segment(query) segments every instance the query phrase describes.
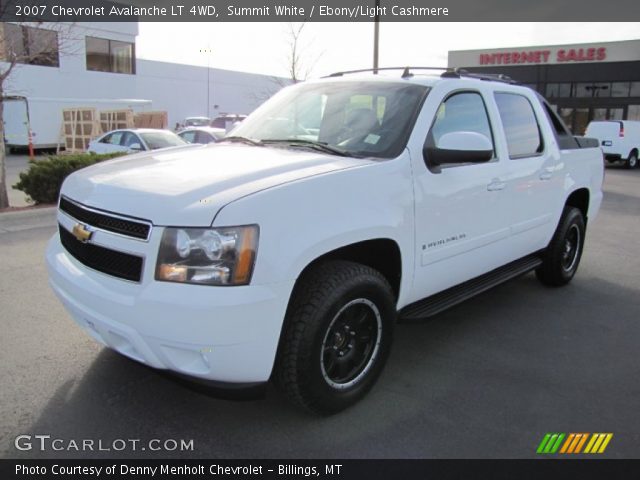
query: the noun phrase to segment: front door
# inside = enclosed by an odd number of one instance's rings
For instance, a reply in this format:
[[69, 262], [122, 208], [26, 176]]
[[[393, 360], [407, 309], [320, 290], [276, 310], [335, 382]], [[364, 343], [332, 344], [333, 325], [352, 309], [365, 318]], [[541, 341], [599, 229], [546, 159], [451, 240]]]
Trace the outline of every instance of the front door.
[[[494, 159], [483, 163], [453, 164], [434, 168], [429, 166], [428, 160], [420, 162], [414, 175], [416, 238], [416, 264], [413, 296], [415, 300], [438, 292], [500, 266], [503, 257], [500, 253], [501, 245], [507, 241], [510, 227], [504, 217], [506, 205], [505, 190], [504, 165], [494, 153]], [[436, 144], [443, 134], [459, 131], [480, 133], [493, 142], [493, 134], [486, 106], [486, 100], [481, 92], [464, 90], [441, 99], [434, 123], [424, 135]]]

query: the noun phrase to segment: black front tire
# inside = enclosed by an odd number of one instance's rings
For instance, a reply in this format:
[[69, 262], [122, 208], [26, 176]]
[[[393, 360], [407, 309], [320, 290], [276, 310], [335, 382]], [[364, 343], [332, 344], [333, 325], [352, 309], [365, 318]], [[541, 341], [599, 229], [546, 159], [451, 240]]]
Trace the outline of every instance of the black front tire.
[[[389, 354], [396, 317], [395, 297], [389, 283], [378, 271], [361, 264], [345, 261], [329, 261], [311, 268], [299, 281], [295, 288], [286, 316], [274, 372], [275, 383], [293, 403], [315, 413], [326, 415], [336, 413], [356, 403], [371, 389], [382, 371]], [[344, 362], [336, 366], [334, 362]], [[351, 331], [347, 328], [351, 323]]]
[[570, 282], [578, 268], [583, 250], [586, 227], [584, 216], [578, 208], [566, 206], [554, 235], [543, 255], [543, 264], [535, 270], [537, 278], [544, 284], [550, 286], [562, 286]]

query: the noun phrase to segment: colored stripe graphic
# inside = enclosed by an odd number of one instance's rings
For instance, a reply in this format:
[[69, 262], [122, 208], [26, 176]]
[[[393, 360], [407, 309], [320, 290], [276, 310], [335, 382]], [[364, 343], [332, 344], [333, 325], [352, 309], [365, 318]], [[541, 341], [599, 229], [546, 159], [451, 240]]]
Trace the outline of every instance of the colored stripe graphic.
[[560, 451], [561, 455], [562, 454], [566, 453], [569, 447], [573, 441], [575, 437], [576, 434], [574, 433], [570, 433], [561, 450]]
[[589, 436], [589, 434], [588, 433], [584, 433], [583, 432], [582, 437], [575, 449], [574, 453], [581, 453], [582, 448], [586, 441]]
[[562, 442], [565, 436], [565, 433], [547, 433], [543, 438], [537, 450], [537, 453], [547, 454], [551, 454], [556, 453]]
[[[603, 453], [606, 449], [613, 436], [613, 433], [596, 433], [592, 434], [588, 433], [546, 433], [537, 449], [537, 454], [553, 454], [557, 453], [564, 454], [575, 454], [586, 453], [588, 454]], [[586, 442], [586, 447], [584, 448]]]
[[591, 438], [584, 453], [588, 453], [592, 454], [597, 453], [603, 453], [607, 447], [613, 435], [612, 433], [594, 433]]

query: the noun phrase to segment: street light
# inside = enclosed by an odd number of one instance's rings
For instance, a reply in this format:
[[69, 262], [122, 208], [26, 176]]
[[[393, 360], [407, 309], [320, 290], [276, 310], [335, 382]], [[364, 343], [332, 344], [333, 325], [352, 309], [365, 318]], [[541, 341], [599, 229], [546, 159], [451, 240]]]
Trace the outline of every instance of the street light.
[[600, 90], [608, 90], [610, 86], [606, 85], [599, 85], [601, 86], [595, 85], [587, 85], [589, 86], [585, 86], [585, 90], [586, 90], [592, 93], [591, 94], [592, 98], [597, 97]]
[[212, 49], [208, 46], [208, 48], [200, 49], [200, 53], [205, 53], [207, 56], [207, 111], [207, 116], [210, 120], [210, 54], [212, 53]]

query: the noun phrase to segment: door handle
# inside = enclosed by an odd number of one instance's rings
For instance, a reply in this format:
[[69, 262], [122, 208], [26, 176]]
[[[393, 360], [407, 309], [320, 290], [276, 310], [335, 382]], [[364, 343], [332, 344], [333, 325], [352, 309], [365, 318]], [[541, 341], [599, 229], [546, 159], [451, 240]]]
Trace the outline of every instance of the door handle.
[[490, 191], [496, 191], [503, 190], [506, 186], [506, 182], [503, 182], [497, 179], [494, 179], [491, 183], [487, 185], [487, 190]]
[[540, 174], [539, 176], [540, 180], [544, 180], [543, 181], [552, 179], [553, 174], [553, 170], [548, 168], [545, 168]]

